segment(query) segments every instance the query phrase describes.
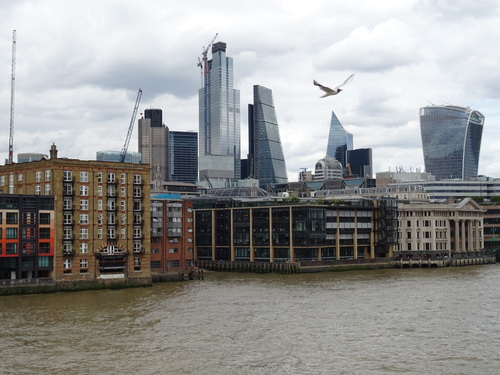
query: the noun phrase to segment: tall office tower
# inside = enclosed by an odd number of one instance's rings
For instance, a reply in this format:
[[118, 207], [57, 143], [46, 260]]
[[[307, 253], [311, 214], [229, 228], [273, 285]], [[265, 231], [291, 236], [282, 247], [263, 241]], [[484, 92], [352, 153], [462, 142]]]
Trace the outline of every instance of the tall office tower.
[[346, 164], [347, 162], [348, 175], [351, 176], [364, 178], [365, 177], [372, 177], [373, 172], [372, 161], [372, 148], [361, 148], [363, 149], [348, 150], [346, 154]]
[[339, 161], [345, 169], [346, 167], [346, 150], [353, 150], [353, 135], [345, 130], [344, 128], [333, 111], [332, 112], [331, 121], [327, 149], [327, 156], [333, 157]]
[[249, 175], [259, 181], [259, 186], [264, 189], [270, 184], [279, 183], [287, 183], [288, 181], [285, 161], [281, 144], [276, 114], [271, 90], [262, 86], [254, 85], [253, 90], [254, 104], [248, 106], [249, 126], [249, 156], [248, 158], [250, 170]]
[[427, 172], [435, 176], [436, 180], [447, 179], [458, 179], [465, 180], [477, 177], [480, 148], [485, 117], [480, 112], [459, 106], [446, 106], [432, 105], [420, 109], [420, 123], [425, 167]]
[[240, 91], [233, 88], [233, 59], [226, 56], [226, 43], [219, 42], [212, 45], [212, 60], [204, 62], [204, 86], [199, 91], [199, 175], [200, 183], [206, 182], [213, 188], [235, 186], [240, 177]]
[[151, 168], [151, 181], [155, 180], [157, 174], [159, 171], [161, 180], [165, 180], [169, 177], [168, 168], [168, 128], [163, 124], [162, 117], [162, 109], [146, 109], [143, 118], [139, 119], [138, 123], [139, 127], [138, 132], [138, 150], [142, 158], [142, 164], [150, 164]]
[[195, 132], [170, 131], [169, 134], [169, 180], [196, 184], [198, 175], [198, 134]]

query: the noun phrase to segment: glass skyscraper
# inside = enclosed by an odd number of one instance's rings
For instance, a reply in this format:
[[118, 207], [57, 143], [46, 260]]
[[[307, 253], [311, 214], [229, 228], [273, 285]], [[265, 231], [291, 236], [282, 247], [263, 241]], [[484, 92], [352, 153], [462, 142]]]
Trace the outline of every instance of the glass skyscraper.
[[198, 134], [195, 132], [171, 131], [169, 133], [169, 171], [170, 175], [169, 180], [196, 184], [198, 175]]
[[447, 179], [458, 179], [465, 180], [477, 177], [479, 157], [484, 122], [485, 118], [480, 112], [467, 108], [455, 106], [442, 106], [435, 105], [420, 108], [420, 122], [425, 168], [426, 172], [435, 176], [436, 180]]
[[249, 126], [249, 160], [250, 176], [259, 180], [259, 186], [265, 190], [270, 184], [279, 183], [287, 183], [288, 181], [285, 161], [281, 144], [277, 119], [271, 90], [262, 86], [254, 85], [253, 90], [254, 104], [248, 106]]
[[327, 156], [333, 157], [339, 161], [342, 165], [345, 170], [346, 167], [346, 150], [353, 150], [353, 135], [345, 130], [344, 128], [333, 111], [332, 112], [331, 121], [327, 149]]
[[233, 88], [233, 59], [226, 56], [226, 43], [218, 42], [212, 45], [212, 60], [205, 62], [204, 71], [204, 85], [199, 91], [199, 178], [200, 182], [208, 181], [209, 185], [215, 188], [235, 186], [241, 176], [240, 169], [240, 91]]

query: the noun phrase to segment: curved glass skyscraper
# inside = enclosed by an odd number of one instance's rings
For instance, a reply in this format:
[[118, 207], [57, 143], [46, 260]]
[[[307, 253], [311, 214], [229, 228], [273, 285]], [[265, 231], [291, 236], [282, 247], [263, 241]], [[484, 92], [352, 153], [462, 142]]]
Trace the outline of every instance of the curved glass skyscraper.
[[436, 180], [449, 179], [460, 179], [465, 180], [477, 177], [479, 157], [484, 122], [485, 118], [480, 112], [467, 108], [455, 106], [440, 106], [435, 105], [420, 108], [420, 121], [424, 160], [426, 172], [435, 176]]
[[353, 150], [353, 135], [345, 130], [344, 128], [333, 111], [332, 112], [331, 121], [328, 140], [327, 151], [327, 155], [336, 159], [342, 164], [343, 168], [346, 168], [346, 150]]
[[287, 183], [288, 181], [285, 161], [281, 144], [276, 114], [271, 90], [262, 86], [254, 85], [253, 90], [254, 104], [248, 106], [249, 122], [249, 152], [250, 174], [253, 178], [258, 179], [260, 187], [266, 189], [269, 184], [280, 183]]

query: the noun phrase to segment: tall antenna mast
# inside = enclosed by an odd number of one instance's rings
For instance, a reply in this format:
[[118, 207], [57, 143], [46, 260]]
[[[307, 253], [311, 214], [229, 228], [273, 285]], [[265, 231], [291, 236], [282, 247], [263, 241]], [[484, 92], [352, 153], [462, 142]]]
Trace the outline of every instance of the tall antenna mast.
[[12, 49], [12, 62], [11, 85], [11, 95], [10, 118], [10, 130], [9, 145], [9, 149], [8, 164], [13, 164], [13, 142], [14, 120], [14, 111], [15, 77], [16, 55], [16, 30], [13, 30]]

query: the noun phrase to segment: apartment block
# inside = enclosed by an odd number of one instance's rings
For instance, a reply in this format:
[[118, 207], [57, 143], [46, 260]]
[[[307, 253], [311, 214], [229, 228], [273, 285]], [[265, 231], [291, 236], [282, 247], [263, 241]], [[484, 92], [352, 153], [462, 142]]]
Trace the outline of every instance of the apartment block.
[[54, 144], [50, 152], [50, 159], [18, 164], [10, 164], [0, 167], [0, 193], [6, 195], [12, 194], [50, 197], [54, 200], [53, 237], [53, 268], [46, 276], [53, 278], [57, 282], [93, 281], [111, 279], [130, 281], [147, 281], [151, 279], [150, 263], [150, 165], [96, 161], [86, 161], [57, 157], [57, 150]]
[[13, 280], [34, 279], [50, 277], [54, 268], [54, 233], [55, 227], [54, 200], [53, 196], [16, 195], [0, 194], [0, 280]]

